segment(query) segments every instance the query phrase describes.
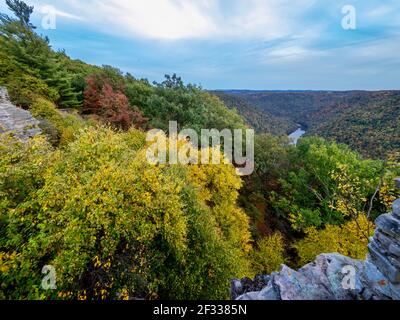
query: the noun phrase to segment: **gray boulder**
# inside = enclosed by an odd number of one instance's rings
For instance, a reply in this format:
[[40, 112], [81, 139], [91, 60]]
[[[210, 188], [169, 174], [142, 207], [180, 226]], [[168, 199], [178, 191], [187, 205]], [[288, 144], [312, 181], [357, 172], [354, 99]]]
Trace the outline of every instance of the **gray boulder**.
[[22, 140], [26, 140], [36, 135], [41, 133], [39, 126], [39, 121], [34, 118], [29, 111], [19, 108], [12, 104], [9, 99], [8, 94], [6, 89], [0, 86], [0, 133], [10, 133]]

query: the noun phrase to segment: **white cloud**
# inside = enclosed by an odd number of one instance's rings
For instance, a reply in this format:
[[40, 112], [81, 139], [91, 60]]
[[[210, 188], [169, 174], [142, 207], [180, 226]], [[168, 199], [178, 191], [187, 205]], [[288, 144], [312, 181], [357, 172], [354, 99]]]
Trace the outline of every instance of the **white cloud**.
[[305, 46], [300, 43], [296, 44], [296, 42], [292, 44], [289, 43], [277, 46], [272, 49], [268, 50], [268, 49], [259, 54], [259, 59], [260, 63], [266, 65], [277, 64], [283, 64], [287, 63], [289, 64], [298, 63], [299, 60], [304, 61], [311, 61], [317, 59], [322, 59], [326, 57], [327, 53], [321, 50]]
[[113, 30], [121, 35], [141, 36], [146, 38], [167, 39], [165, 40], [198, 37], [205, 36], [216, 31], [212, 20], [205, 14], [209, 1], [174, 0], [176, 1], [154, 0], [112, 0], [106, 1], [90, 0], [85, 3], [83, 9], [88, 15], [87, 19], [89, 23], [93, 23], [109, 30]]
[[50, 5], [44, 5], [40, 4], [36, 7], [40, 13], [44, 15], [51, 13], [55, 14], [56, 16], [65, 18], [69, 19], [78, 20], [84, 20], [82, 17], [66, 12], [60, 10], [55, 7], [56, 6]]
[[[295, 18], [318, 0], [299, 0], [295, 2], [288, 0], [232, 0], [226, 2], [222, 0], [88, 0], [84, 1], [72, 0], [51, 1], [66, 18], [82, 17], [87, 24], [99, 30], [116, 35], [167, 40], [174, 40], [198, 38], [249, 38], [272, 39], [296, 32]], [[44, 4], [44, 1], [36, 0], [37, 3]]]
[[373, 8], [369, 11], [366, 13], [366, 17], [371, 18], [384, 18], [393, 13], [394, 9], [392, 6], [388, 5], [380, 5]]
[[57, 10], [56, 8], [55, 13], [57, 16], [62, 16], [60, 17], [76, 20], [85, 20], [82, 17], [75, 15], [59, 10]]
[[275, 58], [281, 58], [285, 57], [296, 56], [307, 53], [310, 51], [300, 46], [290, 46], [288, 47], [280, 48], [272, 50], [273, 51], [268, 52], [268, 56]]

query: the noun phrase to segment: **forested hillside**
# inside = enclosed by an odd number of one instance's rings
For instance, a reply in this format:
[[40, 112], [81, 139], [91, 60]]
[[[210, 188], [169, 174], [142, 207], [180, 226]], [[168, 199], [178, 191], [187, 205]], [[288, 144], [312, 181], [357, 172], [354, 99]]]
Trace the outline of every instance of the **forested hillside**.
[[[277, 130], [283, 118], [307, 122], [307, 99], [303, 101], [304, 119], [296, 117], [278, 96], [269, 107], [271, 116], [263, 116], [246, 104], [237, 107], [239, 113], [229, 108], [216, 96], [195, 85], [185, 83], [177, 75], [167, 76], [162, 83], [153, 83], [109, 66], [94, 66], [69, 58], [66, 52], [57, 52], [52, 49], [49, 40], [39, 35], [29, 20], [34, 9], [19, 0], [6, 0], [13, 15], [0, 14], [0, 86], [7, 88], [14, 104], [27, 110], [39, 121], [42, 133], [24, 142], [9, 131], [0, 135], [0, 299], [109, 300], [146, 299], [228, 299], [231, 279], [270, 273], [280, 268], [281, 263], [298, 266], [311, 261], [322, 252], [337, 252], [356, 258], [365, 258], [374, 218], [389, 210], [400, 191], [395, 189], [393, 179], [400, 174], [400, 152], [393, 152], [393, 144], [382, 144], [382, 152], [390, 154], [388, 161], [364, 158], [348, 146], [316, 137], [302, 138], [297, 146], [290, 145], [286, 133], [293, 124], [282, 124], [286, 129]], [[259, 130], [286, 135], [257, 134], [255, 140], [255, 169], [252, 175], [242, 178], [237, 175], [234, 165], [190, 165], [150, 164], [146, 158], [146, 132], [153, 128], [167, 129], [170, 120], [178, 121], [180, 128], [207, 129], [246, 129], [246, 122]], [[393, 102], [381, 105], [392, 112], [381, 114], [382, 141], [386, 141], [385, 134], [393, 116], [397, 97], [388, 95], [385, 99]], [[42, 267], [54, 266], [57, 277], [56, 289], [48, 290], [42, 287]], [[371, 111], [364, 115], [361, 107], [347, 114], [358, 118], [377, 116]]]
[[[231, 91], [224, 94], [234, 96], [231, 100], [238, 98], [245, 102], [251, 108], [257, 108], [270, 115], [276, 116], [282, 119], [289, 119], [289, 125], [293, 122], [302, 124], [307, 130], [307, 136], [316, 135], [328, 138], [341, 143], [345, 143], [366, 156], [385, 158], [388, 152], [399, 150], [400, 131], [398, 131], [400, 107], [399, 103], [400, 91], [369, 92], [365, 91], [332, 92], [314, 91], [285, 92], [261, 91]], [[276, 125], [272, 120], [269, 125]]]
[[400, 150], [400, 92], [383, 92], [375, 94], [366, 101], [344, 103], [337, 105], [326, 111], [326, 115], [322, 114], [316, 114], [315, 118], [322, 119], [310, 127], [308, 134], [322, 136], [348, 145], [355, 150], [357, 150], [367, 157], [381, 158], [385, 158], [389, 151], [393, 151]]
[[298, 126], [293, 120], [287, 117], [283, 117], [275, 116], [266, 111], [252, 105], [239, 95], [229, 94], [222, 91], [212, 91], [211, 93], [219, 97], [229, 109], [236, 109], [239, 114], [245, 119], [246, 123], [256, 130], [259, 133], [270, 133], [276, 135], [286, 135], [294, 131]]

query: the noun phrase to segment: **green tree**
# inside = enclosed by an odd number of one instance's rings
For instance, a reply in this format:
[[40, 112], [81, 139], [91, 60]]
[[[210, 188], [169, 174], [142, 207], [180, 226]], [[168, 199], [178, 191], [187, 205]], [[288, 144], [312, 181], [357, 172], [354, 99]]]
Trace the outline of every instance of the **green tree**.
[[286, 260], [284, 255], [285, 251], [284, 240], [281, 234], [277, 233], [271, 236], [265, 237], [260, 240], [257, 244], [257, 247], [252, 251], [251, 256], [251, 261], [254, 273], [258, 275], [262, 274], [266, 275], [279, 270], [282, 264], [284, 264]]
[[[74, 141], [54, 151], [41, 136], [23, 144], [6, 135], [0, 135], [0, 181], [1, 237], [0, 242], [1, 296], [8, 299], [119, 299], [127, 297], [177, 299], [227, 299], [230, 278], [248, 276], [246, 255], [250, 251], [248, 224], [245, 214], [236, 206], [237, 189], [241, 186], [232, 166], [211, 167], [155, 166], [146, 163], [145, 134], [133, 129], [124, 133], [115, 133], [112, 129], [92, 127], [79, 131]], [[45, 291], [40, 286], [42, 277], [41, 270], [44, 265], [53, 265], [57, 273], [57, 291]]]
[[[31, 29], [35, 29], [35, 28], [30, 22], [30, 17], [33, 12], [34, 8], [33, 6], [29, 6], [24, 2], [20, 0], [6, 0], [6, 4], [10, 10], [14, 13], [18, 20], [23, 26]], [[5, 14], [0, 14], [0, 20], [4, 22], [11, 22], [14, 20]]]
[[318, 255], [324, 253], [338, 253], [356, 259], [364, 260], [366, 258], [368, 251], [368, 238], [373, 235], [374, 229], [373, 223], [364, 215], [360, 215], [357, 219], [348, 222], [341, 226], [333, 225], [327, 225], [324, 229], [318, 230], [313, 227], [307, 229], [305, 238], [296, 242], [293, 246], [297, 251], [299, 257], [298, 266], [300, 267], [315, 260]]
[[[366, 213], [371, 200], [380, 181], [384, 166], [383, 161], [362, 159], [360, 155], [344, 145], [340, 145], [333, 142], [328, 142], [321, 138], [312, 137], [302, 139], [297, 148], [293, 149], [290, 156], [292, 167], [280, 180], [282, 190], [281, 195], [275, 192], [271, 196], [276, 210], [283, 216], [288, 217], [294, 230], [303, 230], [312, 226], [319, 228], [329, 224], [338, 225], [355, 218], [361, 212]], [[373, 217], [386, 212], [384, 207], [375, 201], [371, 212]], [[391, 176], [385, 175], [385, 182]]]

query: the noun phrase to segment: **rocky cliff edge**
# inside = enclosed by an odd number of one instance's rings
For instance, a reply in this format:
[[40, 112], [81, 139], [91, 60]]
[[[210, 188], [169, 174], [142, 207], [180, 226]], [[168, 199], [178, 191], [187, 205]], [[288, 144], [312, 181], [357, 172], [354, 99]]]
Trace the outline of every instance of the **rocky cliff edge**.
[[[400, 300], [400, 198], [394, 204], [392, 213], [381, 215], [377, 220], [375, 234], [371, 239], [368, 247], [369, 253], [366, 261], [356, 260], [337, 254], [323, 254], [317, 257], [315, 261], [297, 271], [283, 265], [281, 271], [268, 276], [257, 276], [254, 280], [246, 279], [232, 281], [231, 293], [232, 299], [241, 300]], [[396, 179], [396, 185], [400, 189], [400, 179]]]
[[6, 88], [0, 87], [0, 133], [8, 132], [12, 134], [22, 140], [26, 140], [36, 135], [41, 133], [41, 131], [38, 126], [39, 126], [39, 121], [34, 118], [30, 113], [30, 112], [23, 109], [17, 107], [10, 102]]

